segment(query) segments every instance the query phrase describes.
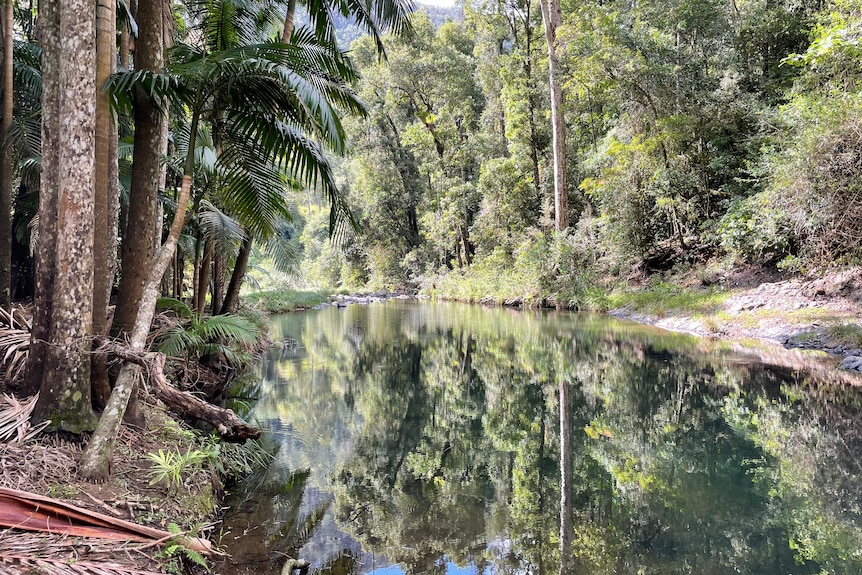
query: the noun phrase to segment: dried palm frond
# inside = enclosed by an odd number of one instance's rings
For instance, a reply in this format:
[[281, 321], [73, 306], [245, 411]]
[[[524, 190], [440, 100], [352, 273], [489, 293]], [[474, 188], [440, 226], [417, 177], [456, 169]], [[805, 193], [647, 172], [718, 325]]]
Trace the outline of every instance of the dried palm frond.
[[[76, 462], [80, 454], [80, 447], [66, 446], [59, 447], [34, 444], [21, 445], [0, 442], [0, 460], [3, 464], [0, 468], [0, 487], [7, 487], [17, 489], [31, 489], [35, 486], [47, 490], [50, 483], [60, 483], [74, 474]], [[5, 550], [4, 541], [0, 537], [0, 548]]]
[[143, 571], [131, 566], [106, 562], [100, 562], [78, 561], [74, 559], [36, 558], [20, 555], [5, 554], [0, 557], [0, 573], [20, 574], [47, 573], [55, 575], [163, 575], [162, 573], [153, 571]]
[[5, 366], [5, 378], [10, 381], [14, 374], [24, 369], [29, 352], [30, 332], [26, 330], [7, 328], [0, 328], [0, 367]]
[[0, 399], [0, 441], [22, 443], [36, 437], [51, 421], [47, 421], [35, 426], [30, 426], [30, 418], [39, 394], [37, 394], [21, 402], [9, 395], [4, 394]]
[[12, 306], [8, 312], [0, 306], [0, 322], [12, 329], [21, 329], [29, 332], [32, 326], [30, 321], [27, 320], [28, 312], [23, 308], [16, 309], [16, 308]]

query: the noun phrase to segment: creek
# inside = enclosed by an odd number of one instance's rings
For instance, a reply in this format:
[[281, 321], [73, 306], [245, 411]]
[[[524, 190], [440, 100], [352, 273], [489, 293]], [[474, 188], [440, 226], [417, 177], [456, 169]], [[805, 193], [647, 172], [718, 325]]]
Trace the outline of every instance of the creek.
[[491, 308], [450, 303], [391, 301], [283, 315], [272, 318], [272, 339], [283, 343], [266, 356], [251, 394], [257, 398], [252, 414], [279, 449], [269, 468], [233, 490], [220, 541], [232, 558], [214, 567], [222, 575], [276, 575], [288, 556], [310, 561], [310, 574], [603, 574], [614, 575], [727, 574], [862, 574], [862, 398], [855, 388], [836, 386], [826, 378], [721, 341], [700, 339], [598, 315]]

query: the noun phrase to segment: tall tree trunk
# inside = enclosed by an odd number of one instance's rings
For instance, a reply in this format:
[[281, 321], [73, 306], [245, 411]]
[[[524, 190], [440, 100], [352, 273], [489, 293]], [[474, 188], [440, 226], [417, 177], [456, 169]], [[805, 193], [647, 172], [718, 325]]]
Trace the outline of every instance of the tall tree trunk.
[[34, 411], [34, 420], [51, 420], [51, 427], [77, 433], [94, 428], [95, 419], [91, 406], [89, 354], [92, 336], [93, 277], [94, 114], [95, 100], [93, 5], [86, 0], [53, 0], [41, 2], [40, 23], [43, 52], [43, 118], [42, 135], [43, 163], [39, 212], [40, 226], [37, 250], [37, 308], [31, 340], [28, 382], [39, 385], [40, 395]]
[[239, 300], [239, 294], [247, 267], [253, 244], [253, 241], [249, 235], [244, 240], [238, 253], [230, 281], [226, 292], [224, 301], [219, 313], [222, 314], [232, 313], [236, 310]]
[[296, 0], [289, 0], [288, 6], [287, 8], [281, 42], [286, 44], [290, 42], [291, 37], [294, 26], [294, 17], [296, 5]]
[[[105, 480], [110, 474], [110, 463], [116, 438], [136, 383], [141, 373], [141, 366], [131, 363], [125, 363], [122, 367], [104, 412], [79, 462], [79, 473], [90, 480]], [[161, 247], [149, 272], [140, 307], [129, 340], [129, 347], [136, 352], [144, 351], [148, 334], [154, 317], [159, 285], [161, 278], [173, 259], [180, 233], [185, 222], [185, 213], [188, 206], [192, 175], [184, 175], [173, 222], [166, 241]]]
[[573, 473], [572, 430], [571, 426], [572, 412], [572, 403], [569, 383], [562, 379], [559, 383], [560, 423], [560, 469], [561, 473], [560, 494], [560, 575], [566, 575], [572, 573], [573, 561], [572, 551], [573, 523], [573, 503], [572, 498], [573, 490], [572, 477]]
[[200, 230], [198, 230], [194, 246], [195, 247], [192, 270], [192, 303], [191, 305], [192, 309], [197, 309], [198, 305], [198, 299], [200, 294], [198, 288], [201, 265], [201, 260], [202, 248], [201, 244], [202, 240], [202, 235]]
[[211, 238], [204, 238], [204, 245], [203, 254], [198, 279], [198, 283], [196, 287], [196, 312], [202, 316], [205, 310], [206, 296], [209, 287], [210, 277], [210, 271], [212, 266], [213, 250], [213, 242]]
[[[122, 271], [116, 307], [111, 333], [116, 336], [131, 331], [141, 304], [148, 271], [151, 267], [159, 238], [153, 238], [157, 228], [158, 208], [157, 202], [161, 168], [160, 160], [163, 125], [167, 121], [164, 113], [143, 89], [136, 89], [134, 96], [135, 100], [134, 115], [135, 126], [133, 167], [126, 234], [123, 239], [122, 262]], [[161, 72], [164, 65], [162, 1], [140, 2], [137, 13], [139, 34], [135, 44], [135, 69]]]
[[[160, 248], [148, 272], [139, 306], [129, 338], [129, 347], [136, 353], [144, 350], [155, 312], [159, 284], [164, 273], [173, 260], [180, 234], [186, 222], [186, 212], [188, 207], [194, 166], [194, 145], [189, 145], [181, 187], [173, 220], [165, 242]], [[90, 480], [104, 480], [110, 475], [110, 463], [116, 438], [136, 382], [141, 372], [141, 366], [126, 362], [122, 367], [104, 412], [79, 462], [79, 473]], [[201, 104], [200, 100], [193, 111], [189, 142], [195, 142], [197, 134]]]
[[[114, 69], [116, 60], [116, 0], [99, 0], [97, 7], [96, 67], [95, 186], [93, 258], [94, 262], [93, 329], [94, 335], [105, 335], [107, 328], [107, 310], [113, 283], [116, 246], [116, 215], [111, 213], [117, 185], [117, 171], [116, 167], [117, 161], [116, 142], [117, 138], [116, 125], [107, 94], [100, 89]], [[110, 386], [105, 359], [102, 355], [93, 355], [91, 365], [94, 400], [97, 407], [104, 408], [110, 393]]]
[[562, 21], [561, 10], [561, 0], [540, 0], [548, 49], [549, 63], [549, 73], [553, 144], [554, 187], [555, 209], [555, 227], [557, 231], [564, 231], [568, 226], [568, 206], [566, 186], [566, 178], [565, 123], [562, 107], [563, 95], [560, 79], [558, 44], [556, 33]]
[[13, 29], [14, 21], [13, 0], [6, 0], [4, 4], [3, 17], [3, 97], [2, 120], [0, 124], [0, 181], [0, 307], [8, 308], [12, 298], [12, 226], [12, 158], [11, 147], [6, 145], [6, 137], [12, 122], [13, 110]]
[[530, 153], [529, 154], [533, 175], [533, 183], [536, 196], [536, 215], [542, 214], [542, 184], [540, 180], [539, 147], [539, 139], [535, 116], [537, 104], [533, 92], [534, 88], [532, 59], [533, 29], [529, 16], [531, 10], [529, 2], [525, 11], [528, 16], [524, 19], [525, 33], [525, 55], [523, 65], [525, 80], [527, 84], [529, 96], [527, 97]]
[[213, 265], [212, 290], [211, 308], [213, 315], [217, 314], [221, 309], [224, 299], [224, 274], [225, 260], [224, 253], [220, 251], [214, 252]]

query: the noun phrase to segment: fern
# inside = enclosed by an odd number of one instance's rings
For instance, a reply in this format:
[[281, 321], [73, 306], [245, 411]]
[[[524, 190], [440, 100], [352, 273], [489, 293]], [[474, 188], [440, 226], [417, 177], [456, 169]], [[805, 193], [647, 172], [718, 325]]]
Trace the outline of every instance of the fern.
[[250, 360], [248, 354], [243, 351], [243, 347], [253, 345], [260, 337], [261, 327], [245, 317], [232, 315], [219, 315], [204, 319], [198, 314], [194, 313], [186, 303], [172, 298], [161, 298], [158, 303], [159, 308], [171, 311], [181, 320], [178, 324], [166, 328], [156, 338], [157, 350], [171, 357], [178, 357], [185, 360], [198, 359], [207, 355], [223, 355], [228, 362], [235, 365], [246, 365]]

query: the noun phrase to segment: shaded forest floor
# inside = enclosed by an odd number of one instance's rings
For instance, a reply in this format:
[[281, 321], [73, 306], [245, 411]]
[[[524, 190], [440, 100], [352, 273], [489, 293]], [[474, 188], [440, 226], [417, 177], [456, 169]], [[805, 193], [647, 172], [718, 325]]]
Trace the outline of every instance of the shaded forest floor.
[[[213, 533], [218, 505], [222, 495], [220, 478], [205, 466], [185, 469], [179, 484], [153, 483], [154, 473], [158, 468], [151, 455], [161, 452], [184, 453], [190, 449], [189, 432], [152, 400], [144, 399], [142, 408], [147, 420], [147, 431], [139, 431], [123, 424], [113, 453], [111, 478], [105, 483], [90, 483], [77, 476], [76, 467], [84, 446], [81, 437], [59, 434], [42, 435], [36, 441], [22, 445], [0, 443], [0, 486], [47, 496], [103, 515], [184, 535], [208, 537]], [[5, 560], [0, 560], [0, 574], [32, 573], [33, 564], [12, 561], [12, 556], [25, 557], [30, 561], [48, 560], [42, 568], [54, 573], [101, 573], [120, 574], [134, 572], [140, 573], [191, 572], [195, 567], [182, 545], [129, 542], [0, 528], [0, 549]], [[98, 567], [89, 571], [88, 563]]]
[[[268, 462], [269, 456], [247, 445], [221, 444], [212, 436], [194, 429], [170, 412], [144, 388], [138, 394], [139, 417], [135, 420], [143, 429], [123, 423], [112, 456], [110, 479], [104, 483], [90, 483], [77, 475], [77, 464], [89, 437], [60, 433], [41, 434], [35, 440], [22, 444], [0, 442], [0, 487], [41, 495], [105, 516], [169, 532], [173, 537], [142, 542], [122, 541], [0, 527], [0, 575], [19, 575], [48, 572], [60, 575], [188, 574], [211, 572], [203, 561], [210, 563], [217, 557], [221, 535], [219, 523], [226, 482]], [[208, 539], [216, 553], [207, 559], [192, 549], [185, 538]], [[199, 384], [219, 377], [196, 363], [195, 378]], [[180, 363], [169, 364], [172, 380], [179, 380]], [[14, 393], [15, 388], [0, 379], [0, 393]]]

